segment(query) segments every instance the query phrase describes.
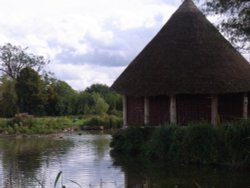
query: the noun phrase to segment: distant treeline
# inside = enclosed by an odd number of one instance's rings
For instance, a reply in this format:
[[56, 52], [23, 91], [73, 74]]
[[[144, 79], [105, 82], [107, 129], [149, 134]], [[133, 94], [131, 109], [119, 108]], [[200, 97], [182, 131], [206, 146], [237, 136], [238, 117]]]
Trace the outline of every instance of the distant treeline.
[[102, 115], [107, 113], [117, 115], [122, 108], [122, 103], [121, 96], [114, 92], [110, 91], [106, 85], [99, 84], [95, 84], [83, 91], [76, 91], [73, 89], [65, 82], [54, 78], [52, 74], [45, 71], [44, 66], [50, 62], [43, 57], [27, 52], [28, 47], [24, 48], [8, 43], [0, 47], [0, 117], [11, 117], [18, 113], [27, 113], [38, 116], [53, 116], [76, 115], [97, 114]]
[[120, 95], [110, 90], [108, 86], [100, 84], [95, 84], [82, 91], [77, 91], [73, 89], [65, 82], [51, 77], [38, 75], [38, 72], [31, 68], [27, 67], [22, 69], [17, 79], [11, 79], [5, 75], [0, 78], [0, 117], [11, 117], [18, 113], [27, 113], [38, 116], [54, 116], [73, 115], [96, 114], [100, 115], [108, 113], [117, 115], [122, 108], [122, 101]]

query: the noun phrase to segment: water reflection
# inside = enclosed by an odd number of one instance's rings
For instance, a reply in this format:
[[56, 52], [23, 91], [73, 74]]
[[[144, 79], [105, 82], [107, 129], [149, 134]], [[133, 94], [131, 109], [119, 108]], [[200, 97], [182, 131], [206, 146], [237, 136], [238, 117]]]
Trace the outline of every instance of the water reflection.
[[[124, 188], [124, 175], [122, 171], [118, 168], [112, 166], [112, 160], [109, 153], [110, 151], [109, 145], [111, 137], [110, 135], [105, 133], [99, 132], [85, 132], [82, 136], [78, 137], [74, 137], [75, 147], [70, 150], [67, 155], [64, 156], [64, 161], [63, 166], [68, 168], [64, 168], [64, 174], [67, 180], [72, 180], [87, 188], [89, 187], [94, 188], [92, 187], [100, 188], [98, 187], [107, 188]], [[68, 182], [68, 183], [69, 187], [74, 186]], [[72, 168], [68, 167], [75, 167], [72, 173]]]
[[39, 185], [42, 187], [44, 184], [45, 178], [42, 173], [42, 165], [47, 163], [51, 156], [56, 157], [66, 152], [71, 147], [73, 147], [73, 142], [69, 140], [67, 141], [63, 141], [59, 139], [53, 139], [49, 137], [45, 138], [40, 138], [36, 137], [30, 138], [19, 138], [10, 137], [6, 138], [0, 138], [0, 144], [2, 167], [2, 172], [0, 172], [1, 178], [3, 182], [2, 186], [7, 188], [18, 187], [34, 187]]
[[182, 167], [165, 166], [161, 164], [154, 165], [146, 163], [143, 159], [137, 161], [133, 158], [111, 158], [109, 145], [111, 137], [109, 134], [97, 132], [84, 132], [80, 134], [64, 135], [63, 138], [54, 138], [50, 137], [44, 138], [0, 138], [0, 187], [9, 188], [42, 188], [53, 187], [54, 182], [58, 172], [63, 171], [58, 187], [65, 184], [67, 188], [79, 187], [71, 181], [77, 182], [84, 188], [178, 188], [194, 188], [198, 187], [207, 188], [236, 188], [241, 187], [246, 188], [250, 188], [250, 172], [237, 172], [212, 168]]
[[58, 183], [58, 187], [62, 187], [64, 184], [67, 188], [80, 187], [72, 182], [76, 182], [83, 187], [90, 188], [96, 187], [109, 188], [124, 188], [124, 175], [120, 168], [112, 167], [112, 160], [109, 154], [110, 150], [109, 145], [111, 137], [109, 134], [98, 132], [83, 132], [78, 134], [63, 135], [63, 138], [54, 138], [50, 137], [44, 138], [0, 138], [0, 166], [0, 187], [9, 188], [32, 188], [37, 187], [41, 188], [46, 187], [53, 187], [57, 174], [62, 170], [62, 175]]
[[205, 167], [183, 166], [178, 166], [158, 164], [151, 164], [146, 162], [142, 160], [138, 160], [119, 157], [115, 156], [114, 165], [121, 167], [125, 174], [125, 179], [126, 183], [125, 188], [189, 188], [237, 188], [241, 187], [250, 188], [250, 172], [241, 172], [233, 170], [227, 169], [220, 169], [212, 167]]
[[107, 135], [100, 134], [97, 138], [93, 140], [92, 139], [91, 144], [93, 147], [94, 153], [95, 151], [96, 160], [102, 160], [105, 156], [105, 154], [108, 150], [109, 152], [109, 147], [110, 139], [107, 139]]

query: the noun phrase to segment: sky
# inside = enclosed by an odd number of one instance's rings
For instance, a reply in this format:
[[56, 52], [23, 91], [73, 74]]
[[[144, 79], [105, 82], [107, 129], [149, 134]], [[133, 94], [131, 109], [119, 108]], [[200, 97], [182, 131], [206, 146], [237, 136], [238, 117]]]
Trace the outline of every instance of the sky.
[[132, 60], [155, 35], [179, 6], [183, 0], [20, 0], [0, 0], [0, 45], [7, 43], [24, 47], [29, 47], [28, 51], [37, 55], [42, 55], [51, 62], [46, 69], [54, 73], [56, 78], [67, 82], [73, 88], [80, 91], [95, 83], [101, 83], [110, 86]]

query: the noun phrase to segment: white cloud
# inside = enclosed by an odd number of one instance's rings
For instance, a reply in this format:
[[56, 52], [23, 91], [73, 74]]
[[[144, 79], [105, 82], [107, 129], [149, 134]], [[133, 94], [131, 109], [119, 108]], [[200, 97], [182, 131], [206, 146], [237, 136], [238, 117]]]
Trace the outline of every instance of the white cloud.
[[76, 89], [83, 89], [93, 83], [100, 82], [110, 85], [114, 81], [124, 68], [151, 39], [159, 30], [180, 4], [182, 0], [145, 0], [141, 1], [135, 0], [90, 0], [23, 0], [0, 0], [0, 37], [1, 45], [8, 42], [25, 47], [28, 46], [31, 52], [42, 55], [51, 60], [50, 70], [60, 79], [67, 81], [70, 85]]
[[85, 65], [64, 64], [60, 64], [54, 63], [56, 64], [50, 64], [48, 68], [53, 69], [58, 79], [64, 80], [75, 89], [78, 90], [82, 90], [91, 85], [91, 84], [98, 83], [106, 84], [110, 86], [113, 82], [119, 75], [121, 72], [125, 67], [108, 67], [92, 65], [85, 64]]

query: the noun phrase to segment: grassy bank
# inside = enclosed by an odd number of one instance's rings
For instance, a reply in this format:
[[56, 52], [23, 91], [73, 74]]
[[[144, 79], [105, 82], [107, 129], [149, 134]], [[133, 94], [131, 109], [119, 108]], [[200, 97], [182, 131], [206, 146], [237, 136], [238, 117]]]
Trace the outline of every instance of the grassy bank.
[[185, 127], [173, 126], [167, 126], [159, 128], [130, 128], [123, 130], [121, 130], [114, 135], [111, 144], [112, 150], [112, 154], [117, 155], [126, 155], [140, 158], [141, 157], [145, 158], [150, 161], [163, 161], [168, 163], [189, 164], [204, 164], [221, 165], [250, 168], [250, 120], [241, 122], [226, 124], [216, 129], [208, 124], [193, 124]]
[[19, 134], [49, 134], [61, 132], [70, 132], [79, 130], [87, 126], [91, 129], [92, 126], [101, 126], [105, 129], [112, 128], [119, 128], [122, 123], [122, 119], [119, 117], [111, 115], [107, 115], [99, 116], [95, 115], [87, 116], [75, 116], [53, 117], [36, 117], [25, 114], [20, 114], [8, 119], [4, 118], [0, 118], [0, 134], [8, 135]]

